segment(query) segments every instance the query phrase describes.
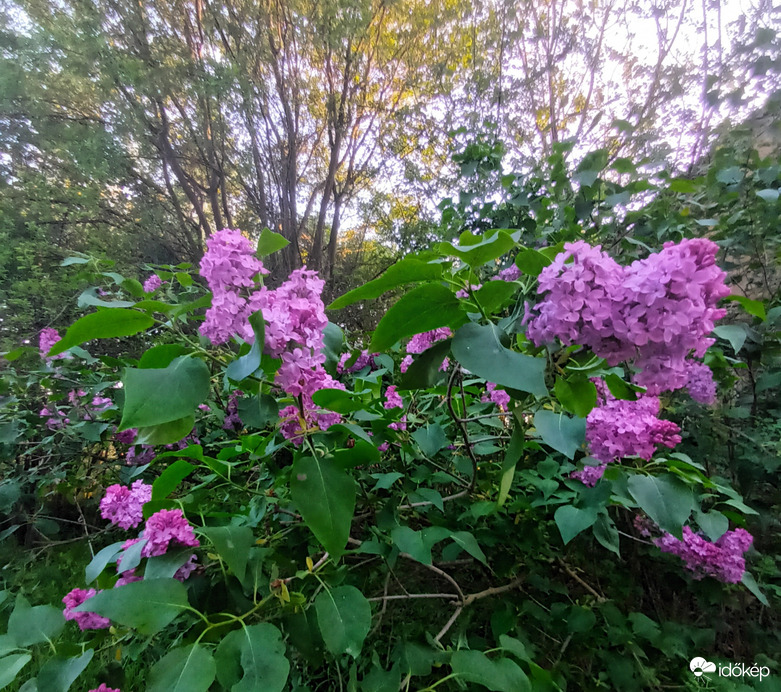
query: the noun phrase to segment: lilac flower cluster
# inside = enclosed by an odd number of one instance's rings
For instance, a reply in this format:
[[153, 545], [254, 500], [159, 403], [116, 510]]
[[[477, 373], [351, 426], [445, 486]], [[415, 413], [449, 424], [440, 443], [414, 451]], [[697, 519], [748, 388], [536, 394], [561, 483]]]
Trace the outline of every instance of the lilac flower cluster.
[[635, 380], [652, 394], [682, 388], [687, 384], [690, 354], [700, 358], [714, 341], [706, 336], [713, 330], [714, 322], [725, 315], [726, 311], [716, 307], [718, 300], [730, 293], [724, 282], [726, 275], [715, 263], [717, 247], [711, 240], [699, 238], [665, 243], [663, 250], [623, 268], [598, 247], [593, 248], [583, 241], [565, 244], [565, 249], [540, 274], [538, 292], [546, 295], [538, 305], [526, 312], [527, 335], [537, 346], [557, 338], [565, 345], [584, 344], [613, 366], [624, 360], [632, 360], [639, 371]]
[[142, 557], [150, 557], [162, 555], [166, 553], [171, 543], [184, 546], [198, 547], [200, 544], [194, 533], [193, 528], [184, 516], [181, 509], [174, 509], [170, 510], [160, 510], [148, 518], [141, 537], [147, 541], [141, 552]]
[[64, 620], [74, 620], [82, 631], [90, 629], [104, 629], [110, 627], [110, 620], [93, 612], [74, 612], [73, 609], [79, 606], [83, 603], [97, 594], [96, 589], [85, 589], [74, 588], [61, 600], [65, 605], [63, 612]]
[[126, 465], [131, 466], [142, 466], [151, 462], [155, 457], [155, 453], [154, 446], [145, 444], [143, 445], [135, 445], [128, 449], [125, 460]]
[[115, 431], [114, 436], [115, 441], [120, 443], [129, 445], [133, 443], [138, 433], [138, 428], [131, 428], [119, 432]]
[[513, 264], [499, 271], [497, 275], [491, 277], [491, 281], [499, 280], [508, 281], [516, 281], [520, 279], [521, 271], [515, 264]]
[[373, 370], [377, 368], [373, 358], [379, 354], [377, 353], [369, 354], [367, 350], [363, 350], [358, 356], [352, 365], [346, 368], [346, 364], [351, 357], [351, 353], [343, 353], [337, 365], [337, 373], [342, 374], [346, 372], [349, 373], [355, 373], [360, 371], [368, 365]]
[[48, 404], [39, 411], [39, 416], [46, 419], [45, 424], [48, 429], [54, 431], [63, 428], [70, 423], [70, 420], [63, 411], [59, 410], [54, 404]]
[[152, 486], [137, 480], [129, 487], [116, 484], [108, 487], [100, 503], [100, 513], [103, 518], [125, 530], [137, 527], [143, 519], [142, 506], [151, 500]]
[[145, 281], [143, 285], [143, 289], [145, 293], [152, 293], [162, 286], [163, 282], [162, 279], [156, 274], [151, 274]]
[[234, 390], [229, 396], [228, 402], [226, 406], [226, 413], [222, 428], [226, 430], [234, 430], [243, 428], [243, 423], [238, 414], [238, 399], [243, 396], [243, 392], [240, 390]]
[[460, 299], [467, 299], [470, 295], [470, 291], [474, 292], [482, 288], [482, 284], [473, 284], [469, 286], [469, 289], [462, 289], [456, 292], [456, 297]]
[[55, 359], [60, 359], [68, 357], [66, 353], [62, 353], [56, 356], [51, 357], [47, 356], [50, 350], [61, 338], [57, 330], [53, 328], [45, 328], [40, 332], [39, 339], [39, 350], [41, 358], [49, 362]]
[[710, 405], [714, 403], [716, 399], [716, 384], [713, 377], [713, 373], [708, 366], [702, 363], [694, 362], [689, 362], [688, 365], [686, 387], [691, 397], [696, 401], [703, 404]]
[[250, 332], [247, 336], [255, 340], [247, 320], [254, 310], [250, 303], [239, 291], [254, 285], [254, 277], [259, 273], [267, 273], [261, 261], [255, 257], [252, 245], [238, 230], [224, 229], [212, 235], [207, 242], [207, 251], [201, 261], [200, 272], [207, 282], [213, 294], [212, 305], [207, 311], [204, 323], [200, 326], [200, 333], [208, 338], [215, 344], [226, 343], [234, 334]]
[[511, 400], [509, 395], [504, 389], [496, 389], [497, 385], [491, 382], [486, 382], [486, 393], [480, 398], [483, 403], [492, 402], [498, 406], [501, 411], [505, 411]]
[[[444, 327], [414, 335], [405, 348], [408, 354], [419, 354], [424, 352], [435, 343], [453, 336], [452, 332], [449, 327]], [[412, 355], [407, 355], [402, 361], [400, 368], [401, 372], [405, 373], [413, 361]], [[446, 370], [449, 365], [449, 361], [446, 357], [439, 370]]]
[[121, 690], [117, 688], [109, 688], [105, 683], [101, 683], [99, 687], [88, 691], [91, 692], [121, 692]]
[[603, 477], [607, 464], [600, 464], [592, 466], [586, 465], [581, 470], [573, 471], [570, 475], [570, 477], [580, 481], [585, 485], [589, 487], [594, 487], [599, 480]]
[[397, 392], [397, 385], [392, 385], [387, 387], [385, 394], [386, 400], [383, 405], [385, 409], [404, 408], [403, 400]]
[[745, 562], [744, 553], [750, 548], [754, 537], [748, 532], [740, 528], [724, 533], [715, 543], [694, 532], [689, 526], [683, 526], [682, 541], [667, 532], [652, 541], [663, 552], [674, 554], [682, 559], [686, 568], [693, 573], [695, 580], [710, 576], [725, 583], [739, 583], [745, 571]]

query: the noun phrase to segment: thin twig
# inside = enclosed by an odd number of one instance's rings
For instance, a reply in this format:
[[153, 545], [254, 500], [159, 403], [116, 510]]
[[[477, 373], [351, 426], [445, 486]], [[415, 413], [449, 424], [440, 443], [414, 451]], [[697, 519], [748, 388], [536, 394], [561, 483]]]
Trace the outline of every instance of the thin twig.
[[463, 609], [463, 606], [458, 606], [453, 614], [435, 637], [434, 639], [438, 644], [441, 639], [449, 630], [455, 622], [459, 616]]
[[[472, 464], [472, 477], [470, 482], [469, 491], [473, 491], [476, 484], [477, 477], [478, 463], [470, 445], [467, 428], [455, 411], [452, 399], [452, 392], [455, 380], [459, 373], [458, 367], [454, 367], [453, 371], [449, 379], [448, 383], [446, 399], [449, 412], [454, 421], [458, 427], [465, 444], [465, 448]], [[461, 393], [463, 403], [463, 385]], [[464, 403], [464, 413], [466, 410]]]
[[574, 571], [565, 561], [559, 558], [558, 562], [569, 576], [575, 580], [597, 599], [600, 602], [605, 602], [607, 599], [586, 582], [578, 575]]

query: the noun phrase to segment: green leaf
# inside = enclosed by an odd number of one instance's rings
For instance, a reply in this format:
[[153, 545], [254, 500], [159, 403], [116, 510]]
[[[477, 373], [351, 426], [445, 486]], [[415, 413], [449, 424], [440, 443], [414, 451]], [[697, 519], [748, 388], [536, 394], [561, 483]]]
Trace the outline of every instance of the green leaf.
[[9, 618], [7, 632], [18, 646], [25, 647], [55, 639], [63, 629], [66, 624], [61, 610], [50, 605], [39, 605], [31, 608], [27, 600], [20, 593], [17, 597], [14, 609]]
[[554, 519], [560, 532], [563, 541], [566, 546], [574, 537], [594, 524], [597, 519], [597, 510], [593, 508], [580, 509], [570, 505], [563, 505], [558, 508], [554, 514]]
[[706, 513], [695, 507], [694, 517], [698, 525], [706, 535], [710, 541], [715, 542], [729, 529], [729, 521], [725, 515], [716, 510], [712, 510]]
[[110, 561], [111, 563], [122, 551], [122, 546], [125, 541], [119, 541], [108, 546], [99, 551], [93, 558], [87, 566], [85, 570], [85, 583], [89, 584], [97, 578], [103, 571]]
[[440, 368], [451, 347], [452, 339], [446, 339], [436, 343], [417, 357], [401, 377], [398, 390], [425, 389], [434, 386], [444, 375]]
[[554, 390], [558, 399], [564, 408], [579, 417], [585, 418], [597, 403], [597, 393], [595, 385], [586, 377], [581, 375], [564, 379], [560, 377], [556, 379]]
[[541, 273], [544, 268], [552, 263], [553, 259], [532, 248], [526, 248], [519, 253], [515, 260], [516, 266], [525, 274], [533, 277], [537, 277]]
[[495, 692], [531, 692], [531, 685], [527, 677], [519, 666], [513, 661], [507, 658], [501, 658], [494, 661], [488, 658], [483, 652], [468, 650], [459, 650], [454, 652], [451, 658], [451, 667], [455, 675], [460, 679], [466, 682], [477, 683]]
[[386, 671], [375, 663], [370, 672], [361, 680], [361, 692], [396, 692], [400, 689], [401, 677], [401, 669], [399, 665], [394, 665], [390, 671]]
[[183, 418], [153, 426], [143, 427], [139, 427], [135, 444], [159, 445], [168, 444], [172, 444], [181, 440], [191, 432], [194, 426], [195, 420], [194, 416], [190, 415]]
[[216, 665], [213, 657], [206, 649], [198, 644], [191, 645], [172, 650], [152, 667], [149, 674], [149, 681], [146, 688], [146, 692], [206, 692], [214, 681], [216, 673]]
[[412, 437], [418, 444], [425, 455], [430, 458], [434, 456], [440, 450], [448, 444], [448, 438], [443, 428], [437, 423], [427, 423], [424, 427], [420, 427], [412, 433]]
[[739, 183], [743, 178], [743, 173], [737, 165], [720, 170], [716, 175], [716, 181], [729, 185]]
[[0, 658], [0, 690], [11, 684], [25, 665], [33, 658], [30, 654], [25, 653], [23, 654], [14, 654]]
[[453, 355], [462, 366], [474, 374], [498, 385], [531, 393], [539, 397], [544, 396], [547, 392], [544, 379], [546, 363], [544, 359], [531, 357], [505, 348], [500, 341], [501, 331], [495, 324], [481, 325], [470, 323], [460, 328], [455, 334], [452, 345]]
[[778, 199], [780, 193], [778, 189], [766, 188], [768, 189], [764, 189], [756, 191], [756, 195], [758, 196], [766, 202], [771, 203], [775, 203]]
[[[474, 236], [470, 239], [461, 236], [461, 245], [456, 245], [450, 242], [436, 243], [435, 249], [445, 255], [452, 255], [457, 257], [474, 268], [479, 267], [489, 261], [500, 257], [516, 246], [516, 242], [509, 231], [502, 229], [494, 231], [487, 231], [483, 236]], [[463, 240], [478, 241], [466, 244]]]
[[[341, 328], [337, 325], [329, 321], [323, 332], [323, 345], [322, 352], [326, 357], [326, 364], [327, 368], [335, 368], [339, 360], [344, 342], [344, 334]], [[333, 370], [328, 371], [333, 373]]]
[[730, 295], [723, 299], [725, 300], [738, 302], [748, 314], [759, 317], [762, 321], [766, 321], [766, 314], [765, 307], [762, 301], [749, 299], [744, 296], [736, 295]]
[[439, 263], [431, 264], [414, 257], [410, 256], [392, 265], [379, 277], [343, 295], [331, 303], [327, 309], [332, 310], [341, 309], [361, 300], [373, 299], [394, 288], [407, 284], [440, 279], [443, 272], [443, 265]]
[[256, 254], [260, 257], [264, 257], [272, 254], [286, 247], [291, 242], [280, 234], [272, 231], [268, 228], [264, 228], [261, 233], [258, 241]]
[[396, 480], [404, 477], [404, 474], [397, 472], [387, 472], [389, 473], [378, 474], [380, 473], [371, 474], [372, 477], [378, 479], [373, 489], [374, 490], [378, 490], [382, 489], [386, 490], [390, 488]]
[[685, 194], [690, 194], [696, 192], [697, 187], [691, 180], [679, 178], [670, 180], [669, 189], [674, 192]]
[[134, 302], [117, 300], [110, 301], [104, 300], [98, 296], [98, 287], [92, 287], [87, 289], [77, 298], [77, 307], [95, 306], [100, 307], [119, 308], [134, 307]]
[[255, 542], [252, 530], [246, 526], [227, 526], [223, 527], [210, 527], [204, 528], [200, 531], [211, 541], [217, 552], [240, 582], [244, 581], [249, 552]]
[[373, 351], [383, 351], [392, 346], [402, 338], [450, 325], [463, 316], [460, 302], [449, 289], [438, 283], [430, 283], [417, 287], [405, 295], [390, 308], [382, 318], [376, 328], [369, 349]]
[[513, 283], [500, 280], [496, 280], [488, 282], [475, 292], [474, 296], [478, 303], [482, 306], [486, 313], [490, 314], [507, 304], [512, 297], [516, 292], [518, 287]]
[[481, 549], [474, 536], [470, 533], [466, 531], [460, 531], [452, 534], [451, 537], [454, 542], [473, 557], [487, 566], [487, 560], [485, 555]]
[[174, 491], [183, 480], [195, 470], [196, 467], [181, 459], [176, 461], [165, 469], [157, 479], [153, 482], [152, 489], [152, 500], [161, 500], [166, 498]]
[[564, 414], [546, 410], [539, 410], [534, 417], [534, 427], [544, 443], [565, 455], [570, 459], [574, 458], [575, 454], [585, 442], [586, 421], [582, 418], [572, 418]]
[[73, 683], [89, 664], [94, 654], [94, 649], [89, 649], [81, 655], [69, 658], [57, 658], [49, 659], [42, 667], [37, 677], [37, 685], [39, 690], [47, 692], [67, 692]]
[[270, 423], [278, 420], [278, 405], [276, 400], [273, 396], [266, 394], [255, 396], [240, 398], [237, 405], [239, 416], [245, 427], [253, 427], [259, 429], [266, 427]]
[[265, 342], [265, 324], [263, 316], [259, 309], [250, 315], [249, 322], [254, 332], [255, 338], [249, 352], [230, 363], [226, 369], [226, 375], [234, 381], [239, 382], [257, 371], [261, 364], [262, 352]]
[[90, 259], [85, 257], [72, 256], [64, 259], [60, 264], [61, 267], [65, 267], [73, 265], [81, 265], [89, 263]]
[[178, 282], [182, 287], [187, 288], [193, 285], [194, 280], [191, 275], [185, 272], [176, 272], [175, 276]]
[[147, 369], [159, 369], [168, 367], [174, 359], [185, 354], [187, 350], [182, 344], [160, 344], [149, 349], [143, 354], [138, 363], [138, 368]]
[[605, 548], [613, 552], [620, 557], [620, 544], [618, 531], [613, 521], [605, 511], [599, 514], [593, 529], [594, 538]]
[[362, 402], [354, 400], [354, 394], [345, 390], [325, 388], [317, 391], [312, 396], [313, 403], [322, 408], [341, 413], [350, 413], [365, 408]]
[[364, 641], [369, 631], [371, 623], [371, 608], [369, 603], [361, 592], [353, 586], [343, 585], [330, 590], [326, 589], [317, 596], [314, 603], [319, 628], [328, 651], [337, 656], [346, 653], [356, 659], [360, 653]]
[[120, 308], [102, 310], [82, 317], [69, 327], [62, 339], [53, 345], [48, 355], [53, 356], [63, 352], [69, 348], [94, 339], [130, 336], [145, 330], [154, 325], [154, 320], [149, 315], [135, 310]]
[[174, 579], [155, 579], [135, 582], [100, 592], [73, 610], [84, 612], [95, 612], [120, 624], [135, 628], [142, 636], [155, 634], [175, 619], [178, 614], [188, 606], [186, 586]]
[[323, 546], [336, 561], [343, 552], [348, 538], [355, 505], [356, 488], [354, 480], [345, 472], [327, 460], [317, 460], [311, 457], [303, 456], [294, 462], [291, 475], [291, 488], [292, 498], [307, 525]]
[[190, 547], [175, 549], [170, 549], [165, 554], [148, 558], [145, 565], [143, 578], [147, 580], [172, 578], [176, 573], [184, 564], [188, 562], [193, 554]]
[[693, 494], [691, 488], [675, 477], [669, 474], [658, 476], [633, 475], [628, 479], [627, 486], [630, 493], [640, 507], [662, 530], [670, 533], [680, 539], [682, 535], [682, 525], [688, 520], [691, 513], [696, 507]]
[[523, 429], [518, 423], [514, 427], [510, 442], [508, 446], [503, 464], [497, 505], [502, 507], [507, 498], [514, 478], [516, 466], [521, 457], [522, 452], [525, 445], [525, 438]]
[[575, 604], [570, 610], [567, 620], [567, 628], [569, 632], [581, 634], [591, 631], [596, 623], [596, 616], [592, 610]]
[[120, 430], [136, 427], [141, 428], [182, 420], [192, 416], [196, 407], [206, 399], [209, 393], [210, 377], [209, 369], [201, 359], [184, 356], [176, 359], [167, 368], [150, 368], [144, 369], [126, 368], [123, 380], [125, 400]]
[[743, 574], [741, 581], [746, 587], [764, 606], [769, 607], [768, 599], [759, 587], [753, 575], [746, 570]]
[[606, 385], [607, 385], [610, 392], [616, 399], [629, 400], [633, 401], [637, 399], [637, 392], [644, 390], [640, 387], [627, 383], [615, 373], [609, 373], [604, 379]]
[[232, 631], [222, 640], [215, 653], [217, 664], [217, 678], [222, 686], [234, 692], [280, 692], [285, 688], [290, 666], [285, 656], [285, 645], [280, 631], [271, 623], [261, 623]]
[[736, 354], [738, 353], [746, 341], [747, 335], [746, 326], [742, 325], [723, 325], [717, 326], [713, 329], [713, 333], [717, 336], [729, 342]]

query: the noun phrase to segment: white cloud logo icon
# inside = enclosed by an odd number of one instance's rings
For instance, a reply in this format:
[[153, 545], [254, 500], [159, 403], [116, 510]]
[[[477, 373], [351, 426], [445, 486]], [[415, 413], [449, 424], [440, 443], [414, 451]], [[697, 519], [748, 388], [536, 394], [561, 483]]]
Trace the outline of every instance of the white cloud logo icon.
[[701, 657], [697, 657], [692, 659], [689, 666], [691, 671], [699, 678], [704, 673], [711, 673], [716, 671], [716, 665]]

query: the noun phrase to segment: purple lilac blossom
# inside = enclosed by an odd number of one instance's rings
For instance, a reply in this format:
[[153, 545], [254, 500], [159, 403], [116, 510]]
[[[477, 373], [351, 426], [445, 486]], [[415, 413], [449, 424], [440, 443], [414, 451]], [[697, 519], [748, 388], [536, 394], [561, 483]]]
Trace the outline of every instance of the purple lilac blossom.
[[41, 357], [42, 358], [47, 361], [64, 358], [67, 356], [63, 353], [52, 357], [47, 356], [50, 350], [61, 338], [57, 330], [53, 328], [45, 328], [40, 332], [39, 339], [39, 349]]
[[238, 414], [238, 400], [244, 393], [240, 390], [234, 390], [229, 396], [228, 402], [226, 406], [226, 415], [222, 427], [226, 430], [234, 430], [243, 428], [243, 423]]
[[263, 264], [255, 255], [255, 250], [250, 242], [240, 231], [226, 228], [214, 233], [207, 241], [207, 250], [200, 263], [200, 273], [206, 280], [212, 292], [221, 292], [234, 289], [253, 286], [255, 276], [259, 273], [264, 274], [268, 273]]
[[396, 390], [398, 388], [394, 385], [392, 385], [387, 387], [385, 394], [386, 400], [383, 405], [385, 409], [404, 408], [403, 400]]
[[390, 423], [388, 426], [388, 428], [398, 431], [402, 431], [407, 429], [407, 416], [405, 413], [398, 422]]
[[174, 574], [174, 578], [182, 582], [188, 578], [197, 567], [197, 555], [192, 554], [186, 563], [179, 568]]
[[401, 373], [406, 373], [408, 369], [412, 364], [414, 360], [412, 355], [406, 355], [402, 360], [400, 365], [400, 369]]
[[142, 577], [135, 574], [135, 569], [131, 569], [121, 573], [120, 577], [114, 585], [114, 588], [118, 588], [127, 584], [135, 582], [142, 581]]
[[91, 692], [122, 692], [119, 688], [109, 688], [105, 683], [101, 683], [99, 687], [88, 691]]
[[74, 620], [82, 631], [90, 629], [104, 629], [110, 627], [110, 620], [95, 613], [91, 612], [75, 612], [72, 610], [97, 594], [96, 589], [89, 589], [87, 590], [75, 588], [68, 593], [62, 600], [66, 607], [63, 611], [64, 620]]
[[491, 278], [491, 280], [516, 281], [520, 279], [521, 271], [515, 264], [513, 264], [499, 271], [497, 275]]
[[388, 450], [389, 448], [389, 443], [386, 441], [377, 446], [378, 451], [383, 452]]
[[198, 547], [200, 544], [194, 533], [193, 528], [184, 516], [181, 509], [174, 509], [170, 510], [160, 510], [148, 518], [141, 538], [148, 540], [141, 553], [142, 557], [151, 557], [165, 554], [172, 542], [176, 545]]
[[115, 441], [120, 443], [129, 445], [133, 443], [138, 433], [138, 429], [132, 428], [117, 432], [115, 430], [114, 437]]
[[46, 406], [40, 410], [39, 415], [43, 418], [47, 418], [45, 424], [48, 429], [54, 431], [64, 427], [70, 423], [70, 419], [66, 417], [65, 413], [56, 408], [57, 407], [53, 404]]
[[375, 369], [374, 357], [380, 354], [377, 353], [369, 354], [367, 350], [363, 350], [358, 356], [352, 365], [348, 367], [344, 367], [353, 355], [349, 352], [342, 355], [337, 365], [337, 373], [342, 374], [345, 372], [350, 373], [356, 373], [360, 371], [369, 364], [371, 369]]
[[705, 364], [692, 361], [687, 362], [687, 381], [686, 386], [689, 393], [692, 398], [699, 403], [710, 405], [716, 402], [716, 386], [711, 369]]
[[661, 251], [625, 267], [620, 266], [597, 246], [593, 248], [583, 241], [565, 244], [565, 249], [540, 273], [538, 293], [546, 294], [542, 301], [526, 312], [527, 335], [537, 346], [557, 338], [565, 345], [584, 344], [613, 366], [623, 360], [632, 360], [639, 371], [634, 379], [652, 394], [684, 387], [688, 379], [688, 357], [692, 353], [700, 359], [714, 340], [707, 336], [726, 311], [716, 307], [718, 300], [730, 293], [724, 282], [726, 275], [715, 263], [717, 247], [711, 240], [699, 238], [666, 243]]
[[150, 445], [134, 445], [127, 450], [126, 457], [126, 465], [133, 466], [141, 466], [150, 463], [155, 457], [155, 453], [154, 446]]
[[658, 398], [653, 396], [641, 396], [635, 401], [613, 399], [609, 398], [605, 403], [594, 408], [587, 416], [586, 437], [592, 456], [606, 464], [628, 456], [638, 456], [649, 461], [659, 444], [671, 448], [681, 442], [680, 429], [674, 422], [658, 419], [660, 403]]
[[137, 480], [129, 488], [117, 484], [109, 486], [100, 502], [100, 512], [102, 517], [117, 526], [126, 530], [138, 526], [143, 520], [142, 506], [151, 500], [152, 486]]
[[496, 389], [497, 385], [491, 382], [486, 382], [486, 393], [480, 398], [483, 403], [492, 402], [500, 408], [500, 410], [505, 411], [511, 400], [509, 395], [504, 389]]
[[573, 471], [570, 475], [571, 478], [581, 481], [585, 485], [589, 487], [594, 487], [599, 480], [603, 477], [607, 464], [601, 464], [596, 466], [584, 466], [581, 470]]
[[687, 526], [683, 526], [682, 541], [667, 532], [652, 541], [663, 552], [674, 554], [682, 559], [686, 568], [693, 573], [695, 580], [709, 576], [726, 583], [739, 583], [745, 571], [745, 560], [743, 555], [750, 547], [753, 541], [753, 535], [740, 528], [725, 533], [714, 543], [694, 532]]
[[456, 292], [456, 297], [460, 299], [466, 299], [470, 297], [470, 292], [474, 292], [482, 288], [482, 284], [473, 284], [469, 286], [469, 289], [462, 289]]
[[156, 274], [151, 274], [145, 281], [143, 285], [143, 289], [145, 293], [152, 293], [158, 289], [163, 283], [160, 277]]

